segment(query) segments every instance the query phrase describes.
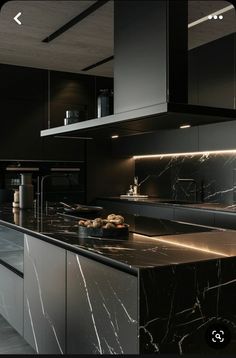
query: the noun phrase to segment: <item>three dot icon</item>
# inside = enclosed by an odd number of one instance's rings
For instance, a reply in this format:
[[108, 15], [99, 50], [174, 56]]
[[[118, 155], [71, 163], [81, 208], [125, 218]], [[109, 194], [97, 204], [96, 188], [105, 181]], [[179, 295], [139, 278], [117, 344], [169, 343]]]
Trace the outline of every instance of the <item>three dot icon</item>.
[[216, 15], [209, 15], [208, 18], [209, 20], [216, 19], [214, 20], [218, 19], [222, 20], [223, 19], [223, 15], [218, 15], [220, 16]]

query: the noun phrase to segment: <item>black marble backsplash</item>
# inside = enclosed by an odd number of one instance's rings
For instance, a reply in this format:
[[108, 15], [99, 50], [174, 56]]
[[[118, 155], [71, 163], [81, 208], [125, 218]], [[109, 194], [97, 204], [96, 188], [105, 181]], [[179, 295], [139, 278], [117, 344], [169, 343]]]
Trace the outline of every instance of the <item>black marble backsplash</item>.
[[[236, 202], [236, 155], [227, 153], [207, 154], [179, 156], [137, 159], [135, 165], [135, 173], [139, 178], [139, 182], [143, 182], [140, 188], [141, 194], [147, 194], [150, 196], [155, 196], [160, 198], [180, 200], [193, 201], [215, 202], [220, 203], [232, 204]], [[192, 179], [188, 181], [178, 180], [179, 179]]]

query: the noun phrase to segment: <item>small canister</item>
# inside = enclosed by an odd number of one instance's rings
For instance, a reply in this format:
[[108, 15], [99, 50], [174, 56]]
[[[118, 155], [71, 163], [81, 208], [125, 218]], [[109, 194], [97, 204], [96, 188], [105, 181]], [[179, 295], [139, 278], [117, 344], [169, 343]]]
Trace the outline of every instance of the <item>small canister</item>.
[[14, 200], [12, 204], [13, 208], [19, 208], [19, 190], [15, 190], [14, 193]]
[[14, 203], [19, 203], [19, 190], [15, 190], [14, 193]]

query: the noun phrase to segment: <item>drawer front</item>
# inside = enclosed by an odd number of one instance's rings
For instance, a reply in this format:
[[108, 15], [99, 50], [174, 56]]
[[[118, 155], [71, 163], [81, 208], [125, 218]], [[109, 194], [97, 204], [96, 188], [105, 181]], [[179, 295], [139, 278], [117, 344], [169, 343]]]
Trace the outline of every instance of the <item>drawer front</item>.
[[0, 314], [8, 321], [11, 326], [15, 328], [17, 332], [23, 335], [23, 279], [12, 271], [1, 265], [0, 266]]
[[164, 219], [173, 220], [173, 216], [174, 216], [173, 212], [173, 208], [172, 207], [158, 206], [160, 207], [148, 205], [143, 205], [141, 206], [140, 207], [140, 215], [149, 217], [156, 218]]
[[124, 203], [112, 201], [108, 201], [98, 200], [97, 203], [97, 205], [101, 206], [108, 210], [117, 214], [128, 213], [126, 214], [140, 215], [140, 211], [141, 205], [137, 204], [129, 203], [126, 202]]
[[203, 225], [210, 226], [214, 226], [214, 213], [206, 211], [194, 210], [193, 210], [186, 208], [175, 208], [174, 211], [174, 220], [179, 221], [188, 222]]
[[215, 226], [223, 228], [236, 230], [236, 213], [215, 213]]

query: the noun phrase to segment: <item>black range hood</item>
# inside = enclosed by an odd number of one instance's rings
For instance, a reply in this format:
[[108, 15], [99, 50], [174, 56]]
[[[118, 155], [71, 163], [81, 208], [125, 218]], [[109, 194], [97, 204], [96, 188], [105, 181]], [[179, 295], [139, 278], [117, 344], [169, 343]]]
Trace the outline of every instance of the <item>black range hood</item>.
[[159, 105], [153, 106], [131, 111], [96, 119], [89, 120], [64, 126], [56, 127], [41, 131], [41, 136], [54, 136], [60, 138], [65, 138], [92, 139], [96, 137], [129, 136], [147, 133], [162, 129], [176, 129], [185, 123], [190, 123], [192, 126], [234, 120], [235, 119], [235, 110], [206, 107], [191, 105], [166, 103]]
[[236, 119], [235, 110], [231, 109], [214, 108], [188, 104], [188, 4], [186, 0], [154, 1], [150, 0], [128, 1], [114, 1], [114, 115], [94, 119], [41, 131], [41, 136], [63, 136], [85, 138], [105, 137], [135, 135], [155, 131], [159, 129], [174, 129], [185, 123], [195, 125], [226, 121]]

